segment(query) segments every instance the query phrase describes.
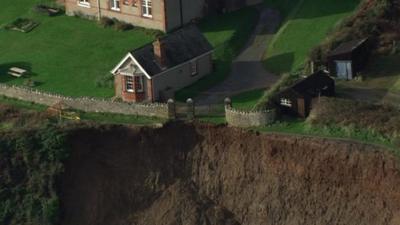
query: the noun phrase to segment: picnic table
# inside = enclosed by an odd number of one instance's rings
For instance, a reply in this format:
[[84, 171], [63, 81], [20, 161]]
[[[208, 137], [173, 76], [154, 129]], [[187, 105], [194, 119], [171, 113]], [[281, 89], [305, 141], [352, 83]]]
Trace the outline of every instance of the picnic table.
[[17, 67], [12, 67], [11, 69], [10, 67], [8, 74], [9, 74], [16, 77], [20, 77], [27, 73], [27, 70], [22, 69]]

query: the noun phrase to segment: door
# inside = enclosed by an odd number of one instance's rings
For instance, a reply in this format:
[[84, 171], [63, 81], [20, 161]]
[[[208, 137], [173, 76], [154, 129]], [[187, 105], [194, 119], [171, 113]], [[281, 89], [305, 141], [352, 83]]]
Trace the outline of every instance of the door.
[[351, 80], [353, 78], [352, 65], [352, 61], [336, 61], [336, 69], [338, 78], [343, 79]]

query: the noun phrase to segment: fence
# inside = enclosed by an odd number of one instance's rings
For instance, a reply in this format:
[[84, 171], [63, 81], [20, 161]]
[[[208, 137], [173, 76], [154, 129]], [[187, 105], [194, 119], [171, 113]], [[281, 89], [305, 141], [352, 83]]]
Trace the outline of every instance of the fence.
[[106, 99], [86, 98], [88, 97], [78, 98], [74, 98], [42, 92], [37, 90], [2, 84], [0, 84], [0, 95], [21, 100], [49, 106], [55, 105], [60, 102], [72, 108], [86, 112], [111, 113], [130, 115], [136, 115], [174, 119], [175, 117], [175, 104], [173, 101], [166, 104], [159, 103], [143, 104], [131, 104], [120, 102], [116, 102]]

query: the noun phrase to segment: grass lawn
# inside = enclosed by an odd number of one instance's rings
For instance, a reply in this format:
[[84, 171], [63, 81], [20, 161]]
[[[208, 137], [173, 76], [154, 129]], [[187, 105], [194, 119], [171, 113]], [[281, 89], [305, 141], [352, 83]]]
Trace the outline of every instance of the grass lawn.
[[252, 110], [258, 102], [261, 97], [265, 94], [265, 90], [263, 89], [257, 89], [259, 90], [254, 90], [242, 93], [232, 97], [231, 99], [233, 108], [243, 110]]
[[3, 26], [18, 18], [30, 18], [41, 23], [38, 27], [29, 33], [22, 33], [0, 29], [0, 82], [20, 85], [24, 83], [24, 79], [12, 77], [6, 73], [9, 67], [15, 66], [27, 69], [33, 73], [30, 78], [38, 82], [37, 89], [75, 97], [82, 96], [113, 97], [113, 88], [98, 88], [95, 83], [98, 77], [106, 75], [121, 59], [129, 50], [139, 47], [151, 41], [153, 37], [138, 30], [123, 32], [102, 28], [92, 21], [62, 15], [54, 17], [42, 16], [32, 11], [34, 5], [44, 1], [38, 0], [0, 0], [0, 25]]
[[215, 49], [214, 57], [215, 65], [214, 71], [212, 74], [208, 75], [194, 84], [177, 92], [176, 95], [176, 99], [180, 101], [186, 101], [187, 98], [192, 98], [196, 96], [201, 92], [223, 81], [230, 72], [231, 63], [234, 58], [240, 51], [247, 41], [252, 32], [258, 18], [258, 14], [256, 9], [250, 7], [235, 12], [217, 16], [208, 17], [200, 22], [200, 29]]
[[391, 139], [375, 133], [365, 130], [356, 130], [344, 127], [324, 126], [313, 126], [309, 125], [306, 121], [299, 119], [292, 119], [286, 119], [284, 122], [276, 123], [270, 126], [262, 128], [257, 128], [256, 130], [264, 132], [272, 132], [290, 134], [330, 138], [347, 139], [356, 140], [364, 143], [381, 145], [390, 148], [398, 154], [400, 153], [395, 145]]
[[[276, 7], [283, 8], [285, 13], [289, 15], [286, 22], [278, 33], [267, 51], [265, 58], [265, 65], [268, 70], [274, 73], [279, 74], [292, 71], [297, 69], [303, 65], [311, 49], [322, 41], [327, 35], [342, 19], [351, 14], [358, 4], [360, 0], [299, 0], [296, 7], [286, 1], [272, 0], [265, 0]], [[288, 10], [292, 7], [296, 11], [289, 13]]]
[[289, 15], [301, 0], [264, 0], [265, 5], [268, 7], [278, 10], [281, 14], [283, 18], [287, 18]]

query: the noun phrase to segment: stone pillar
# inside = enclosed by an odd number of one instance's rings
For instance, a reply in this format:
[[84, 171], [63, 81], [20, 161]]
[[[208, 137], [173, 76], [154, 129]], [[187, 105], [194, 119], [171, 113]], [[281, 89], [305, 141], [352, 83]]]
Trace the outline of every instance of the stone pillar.
[[189, 98], [186, 102], [187, 106], [187, 119], [189, 120], [193, 120], [195, 117], [195, 105], [193, 99]]
[[168, 114], [168, 119], [175, 120], [176, 118], [176, 110], [175, 103], [173, 99], [169, 99], [167, 102]]
[[232, 108], [232, 102], [230, 98], [228, 97], [226, 98], [225, 98], [224, 102], [225, 108]]

